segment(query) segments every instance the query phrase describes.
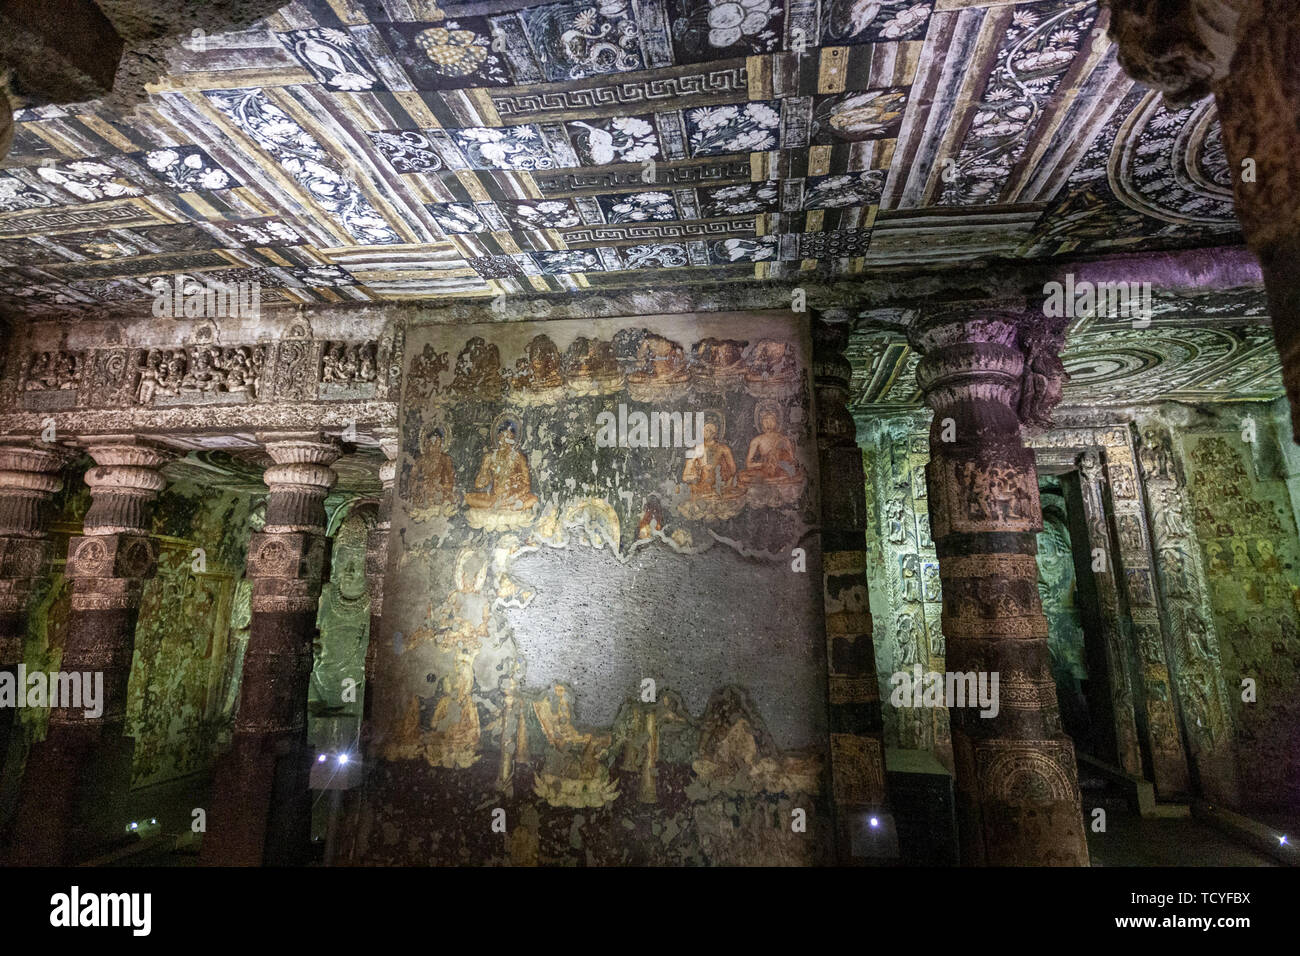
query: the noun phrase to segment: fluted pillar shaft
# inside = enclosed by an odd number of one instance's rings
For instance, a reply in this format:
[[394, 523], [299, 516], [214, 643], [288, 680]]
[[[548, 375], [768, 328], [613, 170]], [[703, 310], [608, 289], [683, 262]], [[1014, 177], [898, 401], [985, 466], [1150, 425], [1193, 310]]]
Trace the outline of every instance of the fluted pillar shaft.
[[835, 802], [837, 859], [846, 864], [894, 855], [878, 844], [889, 836], [871, 823], [886, 807], [883, 729], [867, 590], [865, 533], [868, 516], [862, 455], [856, 440], [856, 425], [847, 407], [852, 367], [843, 354], [851, 331], [846, 314], [826, 312], [813, 316], [813, 364], [820, 477], [823, 590], [827, 639], [832, 787]]
[[246, 573], [252, 584], [252, 615], [231, 750], [217, 767], [201, 862], [211, 865], [297, 865], [306, 862], [309, 853], [311, 812], [309, 782], [312, 757], [307, 739], [307, 702], [318, 605], [329, 557], [324, 500], [336, 478], [329, 465], [337, 459], [340, 448], [317, 434], [267, 437], [265, 448], [273, 463], [263, 475], [269, 489], [266, 526], [250, 538]]
[[151, 506], [166, 483], [159, 469], [171, 459], [171, 454], [132, 438], [115, 438], [86, 442], [95, 466], [84, 476], [93, 500], [83, 522], [83, 535], [70, 538], [65, 573], [72, 583], [71, 609], [60, 672], [80, 679], [84, 695], [98, 687], [98, 705], [52, 706], [46, 739], [33, 747], [25, 770], [14, 829], [14, 859], [22, 864], [55, 865], [77, 862], [116, 835], [115, 830], [130, 781], [133, 741], [125, 736], [126, 696], [143, 582], [154, 574], [158, 545], [149, 536]]
[[[17, 680], [17, 666], [23, 659], [29, 597], [48, 567], [52, 552], [52, 544], [48, 537], [49, 502], [63, 485], [59, 474], [71, 456], [66, 449], [48, 444], [16, 442], [0, 446], [0, 675], [7, 680]], [[10, 751], [17, 712], [16, 707], [4, 706], [0, 708], [0, 793], [8, 791], [6, 773], [15, 774], [18, 761], [10, 762]]]
[[1048, 627], [1037, 588], [1036, 535], [1042, 526], [1034, 453], [1021, 442], [1021, 423], [1041, 424], [1059, 397], [1065, 374], [1059, 362], [1060, 334], [1041, 318], [988, 311], [964, 312], [934, 316], [913, 330], [913, 343], [923, 354], [916, 376], [934, 413], [927, 473], [933, 539], [938, 553], [943, 597], [942, 627], [947, 643], [947, 670], [976, 676], [990, 691], [997, 674], [996, 709], [966, 699], [958, 706], [948, 699], [956, 773], [959, 824], [963, 862], [976, 865], [1087, 865], [1073, 745], [1062, 729], [1047, 648]]

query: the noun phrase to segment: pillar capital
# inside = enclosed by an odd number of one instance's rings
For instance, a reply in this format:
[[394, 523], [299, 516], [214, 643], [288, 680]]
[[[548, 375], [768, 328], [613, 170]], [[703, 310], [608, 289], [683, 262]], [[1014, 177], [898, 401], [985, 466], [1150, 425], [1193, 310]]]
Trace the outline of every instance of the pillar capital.
[[382, 486], [386, 492], [392, 489], [396, 476], [397, 462], [400, 446], [399, 437], [395, 434], [381, 436], [380, 448], [385, 458], [385, 462], [379, 466], [379, 476]]
[[49, 561], [51, 548], [47, 533], [49, 515], [46, 505], [62, 487], [61, 471], [75, 456], [74, 450], [44, 442], [13, 439], [0, 443], [0, 617], [7, 617], [0, 625], [0, 666], [13, 662], [21, 650], [22, 635], [25, 631], [19, 618], [25, 611], [31, 591]]
[[[923, 356], [917, 368], [917, 380], [938, 423], [951, 416], [958, 422], [958, 435], [986, 441], [999, 431], [1010, 440], [1017, 426], [1050, 427], [1050, 413], [1063, 398], [1063, 386], [1070, 379], [1059, 356], [1064, 346], [1066, 320], [1046, 317], [1039, 312], [978, 306], [969, 310], [941, 310], [925, 317], [909, 331], [910, 342]], [[963, 417], [976, 419], [973, 428], [961, 428]]]
[[80, 443], [96, 464], [86, 472], [85, 481], [92, 494], [92, 502], [83, 522], [83, 534], [87, 536], [105, 536], [122, 534], [146, 537], [150, 528], [149, 507], [168, 483], [159, 470], [176, 457], [174, 453], [132, 436], [100, 436], [80, 439]]
[[1171, 106], [1179, 107], [1209, 95], [1230, 70], [1240, 40], [1243, 17], [1260, 0], [1109, 0], [1110, 20], [1108, 36], [1119, 45], [1118, 60], [1129, 75], [1163, 92]]
[[317, 432], [261, 434], [257, 435], [273, 464], [266, 469], [263, 476], [270, 492], [267, 505], [267, 521], [262, 533], [268, 535], [294, 533], [325, 534], [326, 518], [323, 502], [338, 477], [330, 466], [340, 457], [342, 449], [338, 442]]
[[846, 310], [831, 310], [812, 313], [811, 334], [813, 347], [812, 370], [817, 412], [817, 434], [819, 446], [824, 448], [833, 446], [845, 448], [856, 445], [856, 424], [849, 409], [852, 366], [845, 354], [852, 330], [852, 317]]
[[76, 453], [64, 447], [38, 442], [15, 442], [0, 443], [0, 537], [41, 538], [45, 533], [43, 507], [63, 486], [60, 474]]

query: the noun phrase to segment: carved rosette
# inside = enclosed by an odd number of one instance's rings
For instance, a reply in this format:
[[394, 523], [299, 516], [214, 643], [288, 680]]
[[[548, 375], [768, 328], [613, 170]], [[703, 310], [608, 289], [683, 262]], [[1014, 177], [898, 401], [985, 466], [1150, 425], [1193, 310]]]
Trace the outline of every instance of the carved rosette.
[[138, 606], [143, 581], [154, 573], [158, 546], [149, 536], [151, 507], [167, 481], [158, 470], [174, 457], [168, 452], [132, 439], [89, 441], [87, 450], [96, 464], [85, 475], [93, 499], [83, 522], [83, 535], [70, 540], [65, 574], [73, 581], [72, 610], [130, 609]]
[[923, 354], [916, 377], [934, 414], [930, 440], [931, 459], [926, 468], [932, 535], [938, 555], [943, 599], [942, 630], [947, 639], [946, 669], [999, 680], [997, 715], [983, 716], [978, 705], [949, 708], [956, 768], [963, 857], [978, 865], [1087, 864], [1072, 743], [1063, 733], [1047, 651], [1048, 628], [1037, 586], [1036, 535], [1042, 526], [1034, 453], [1022, 443], [1022, 427], [1043, 423], [1059, 398], [1062, 370], [1051, 346], [1059, 342], [1059, 328], [1045, 326], [1042, 316], [977, 307], [934, 314], [912, 329], [912, 344]]
[[[31, 590], [45, 569], [50, 556], [50, 544], [47, 537], [48, 511], [47, 504], [63, 485], [59, 473], [72, 456], [70, 452], [57, 446], [15, 443], [0, 446], [0, 615], [18, 614], [25, 610]], [[6, 646], [0, 649], [0, 664], [12, 663], [14, 648]], [[21, 641], [21, 631], [14, 636]]]

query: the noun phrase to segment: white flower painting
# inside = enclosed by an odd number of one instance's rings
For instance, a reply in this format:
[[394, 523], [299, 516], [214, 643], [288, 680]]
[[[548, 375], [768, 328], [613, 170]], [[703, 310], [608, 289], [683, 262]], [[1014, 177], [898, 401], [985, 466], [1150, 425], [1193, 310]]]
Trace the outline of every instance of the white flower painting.
[[597, 166], [615, 163], [630, 163], [643, 162], [657, 158], [660, 152], [653, 124], [647, 119], [633, 116], [615, 118], [608, 121], [575, 121], [567, 124], [571, 140], [583, 164]]
[[470, 127], [449, 131], [471, 168], [486, 169], [544, 170], [557, 166], [536, 125], [497, 128]]
[[779, 145], [780, 114], [774, 103], [751, 102], [744, 104], [687, 109], [685, 113], [692, 155], [698, 156], [770, 150]]
[[671, 194], [666, 192], [650, 191], [617, 196], [601, 197], [601, 205], [609, 222], [614, 223], [657, 221], [668, 221], [678, 219], [676, 207]]
[[44, 194], [32, 189], [26, 184], [16, 178], [0, 173], [0, 210], [7, 211], [14, 211], [54, 206], [54, 200]]
[[529, 229], [561, 229], [574, 227], [582, 224], [581, 217], [568, 200], [547, 200], [528, 203], [518, 203], [511, 207], [503, 207], [503, 210], [510, 220], [522, 228]]
[[329, 28], [319, 28], [281, 33], [280, 38], [303, 65], [327, 88], [338, 91], [355, 92], [382, 89], [374, 70], [368, 64], [355, 43], [345, 31]]
[[76, 161], [61, 166], [47, 165], [38, 167], [35, 172], [41, 179], [86, 202], [144, 195], [144, 190], [126, 182], [118, 171], [112, 167], [96, 161]]
[[149, 151], [139, 155], [151, 171], [167, 186], [185, 191], [226, 189], [239, 185], [228, 173], [219, 166], [200, 148], [191, 146], [179, 146]]
[[776, 207], [779, 197], [779, 188], [776, 182], [741, 184], [714, 188], [706, 191], [702, 212], [703, 218], [715, 218], [753, 214], [771, 210]]
[[445, 204], [432, 204], [427, 207], [440, 228], [450, 234], [462, 234], [486, 231], [487, 227], [473, 205], [461, 203], [449, 203]]
[[371, 204], [350, 175], [345, 174], [323, 147], [279, 107], [271, 103], [262, 89], [209, 91], [205, 94], [221, 112], [228, 116], [275, 158], [277, 162], [363, 245], [399, 243], [401, 238]]

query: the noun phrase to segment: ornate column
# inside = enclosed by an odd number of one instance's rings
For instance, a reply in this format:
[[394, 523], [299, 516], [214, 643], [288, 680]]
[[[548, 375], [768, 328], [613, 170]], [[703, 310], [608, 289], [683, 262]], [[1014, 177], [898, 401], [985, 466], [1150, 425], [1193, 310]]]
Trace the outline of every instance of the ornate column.
[[916, 374], [933, 414], [927, 472], [933, 538], [938, 553], [943, 595], [942, 629], [947, 641], [946, 666], [951, 673], [975, 672], [991, 691], [993, 674], [998, 676], [997, 710], [949, 703], [963, 862], [969, 865], [1087, 865], [1073, 743], [1063, 734], [1047, 649], [1048, 627], [1037, 588], [1036, 535], [1042, 526], [1034, 453], [1021, 442], [1021, 424], [1045, 425], [1047, 412], [1060, 400], [1064, 371], [1057, 356], [1063, 335], [1040, 317], [970, 307], [922, 318], [911, 332], [912, 344], [924, 355]]
[[1202, 552], [1192, 528], [1186, 480], [1182, 466], [1182, 455], [1173, 457], [1174, 435], [1159, 420], [1142, 422], [1142, 445], [1138, 456], [1155, 562], [1152, 604], [1159, 607], [1152, 629], [1167, 662], [1166, 679], [1172, 700], [1166, 704], [1172, 716], [1178, 715], [1201, 795], [1214, 802], [1234, 806], [1240, 804], [1235, 747], [1236, 732], [1211, 599], [1212, 590], [1201, 557]]
[[368, 750], [376, 659], [381, 630], [384, 595], [384, 580], [387, 572], [388, 550], [397, 462], [398, 443], [394, 440], [381, 445], [387, 460], [378, 468], [382, 489], [379, 501], [378, 520], [368, 533], [365, 564], [365, 572], [370, 604], [370, 620], [365, 662], [363, 713], [361, 729], [361, 751], [368, 756]]
[[1101, 456], [1096, 449], [1089, 449], [1078, 456], [1077, 460], [1083, 509], [1088, 531], [1088, 553], [1102, 557], [1102, 568], [1093, 572], [1098, 627], [1104, 649], [1111, 692], [1112, 730], [1117, 758], [1122, 769], [1136, 776], [1143, 776], [1143, 770], [1136, 717], [1132, 670], [1135, 664], [1125, 650], [1129, 646], [1120, 612], [1120, 590], [1116, 575], [1126, 567], [1113, 541], [1107, 516], [1105, 485], [1106, 480]]
[[1111, 0], [1111, 36], [1119, 45], [1119, 62], [1132, 77], [1162, 91], [1172, 107], [1179, 107], [1214, 93], [1225, 147], [1233, 173], [1236, 210], [1248, 245], [1260, 260], [1296, 438], [1300, 442], [1300, 123], [1300, 5], [1274, 0]]
[[263, 475], [269, 489], [266, 525], [250, 539], [246, 574], [252, 582], [252, 616], [231, 750], [220, 763], [214, 776], [212, 804], [200, 862], [211, 865], [293, 865], [305, 862], [310, 848], [310, 772], [312, 756], [307, 739], [307, 701], [319, 598], [329, 562], [324, 500], [336, 477], [329, 466], [341, 454], [338, 445], [317, 433], [260, 436], [273, 463]]
[[837, 857], [843, 864], [896, 856], [896, 842], [887, 809], [882, 719], [867, 591], [865, 537], [868, 515], [862, 454], [856, 442], [856, 425], [847, 407], [852, 368], [843, 353], [851, 331], [850, 316], [843, 312], [819, 312], [812, 317], [813, 365], [820, 474], [822, 568], [828, 659], [832, 791], [835, 804]]
[[[23, 658], [28, 601], [32, 591], [48, 567], [53, 549], [48, 534], [48, 502], [63, 485], [58, 474], [72, 457], [66, 449], [51, 444], [14, 442], [0, 446], [0, 673], [16, 674], [16, 668]], [[17, 708], [0, 706], [0, 781], [7, 762], [12, 728], [16, 719]]]
[[142, 586], [155, 570], [158, 546], [149, 536], [152, 503], [167, 483], [159, 471], [173, 456], [129, 435], [82, 440], [96, 465], [84, 476], [93, 498], [83, 522], [83, 536], [70, 538], [65, 574], [72, 582], [71, 612], [60, 670], [103, 687], [97, 716], [82, 706], [52, 707], [45, 742], [33, 746], [24, 775], [14, 827], [14, 858], [22, 864], [55, 865], [77, 862], [112, 836], [129, 783], [134, 741], [124, 735], [127, 690]]

